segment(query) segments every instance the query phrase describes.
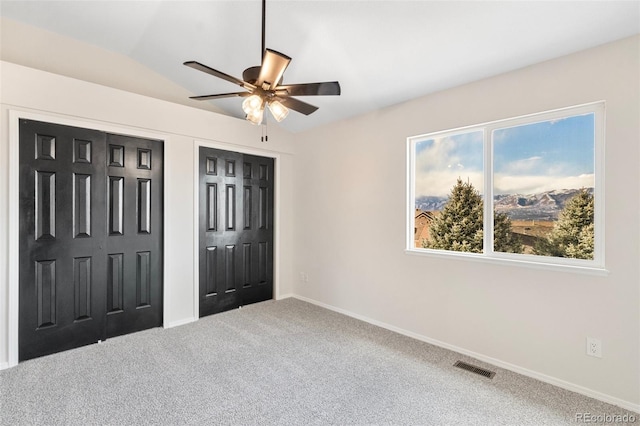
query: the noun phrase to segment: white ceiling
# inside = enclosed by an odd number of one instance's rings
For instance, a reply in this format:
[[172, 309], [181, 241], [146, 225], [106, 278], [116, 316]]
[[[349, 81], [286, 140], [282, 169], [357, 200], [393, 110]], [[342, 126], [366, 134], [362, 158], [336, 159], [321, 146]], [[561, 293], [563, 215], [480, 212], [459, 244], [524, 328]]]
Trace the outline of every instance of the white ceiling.
[[[360, 114], [431, 93], [640, 33], [640, 1], [465, 1], [343, 1], [267, 0], [266, 46], [294, 58], [284, 76], [285, 84], [340, 80], [343, 95], [336, 97], [309, 97], [300, 98], [321, 108], [307, 117], [293, 111], [280, 125], [295, 132]], [[183, 66], [184, 61], [195, 60], [240, 78], [244, 69], [260, 63], [261, 0], [209, 1], [10, 1], [0, 0], [0, 16], [71, 37], [129, 57], [197, 95], [236, 91], [237, 86]], [[239, 98], [211, 101], [230, 115], [242, 117]]]

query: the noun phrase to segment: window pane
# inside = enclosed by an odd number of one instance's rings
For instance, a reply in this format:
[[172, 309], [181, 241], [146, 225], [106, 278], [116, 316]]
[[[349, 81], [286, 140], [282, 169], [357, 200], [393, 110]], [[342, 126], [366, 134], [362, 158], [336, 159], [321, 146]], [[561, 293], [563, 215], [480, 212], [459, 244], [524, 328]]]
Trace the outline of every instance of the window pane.
[[420, 248], [473, 252], [483, 252], [483, 203], [481, 191], [483, 190], [483, 130], [423, 139], [416, 142], [414, 155], [415, 163], [414, 187], [415, 193], [415, 215], [414, 246]]
[[593, 259], [594, 245], [594, 148], [595, 144], [594, 127], [595, 114], [591, 113], [495, 130], [492, 135], [493, 142], [494, 243], [494, 251], [522, 253], [546, 256], [587, 259]]

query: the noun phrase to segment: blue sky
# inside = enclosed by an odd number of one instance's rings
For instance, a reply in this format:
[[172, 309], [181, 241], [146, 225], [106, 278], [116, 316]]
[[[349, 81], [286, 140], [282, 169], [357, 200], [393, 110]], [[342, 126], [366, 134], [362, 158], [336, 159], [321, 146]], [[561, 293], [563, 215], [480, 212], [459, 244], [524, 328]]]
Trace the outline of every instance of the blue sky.
[[[594, 186], [594, 114], [585, 114], [566, 118], [495, 130], [493, 135], [494, 143], [494, 194], [531, 194], [556, 189], [568, 189]], [[437, 138], [426, 139], [416, 143], [416, 196], [428, 195], [447, 196], [459, 176], [464, 181], [470, 181], [482, 194], [483, 182], [483, 155], [482, 132], [478, 131]]]

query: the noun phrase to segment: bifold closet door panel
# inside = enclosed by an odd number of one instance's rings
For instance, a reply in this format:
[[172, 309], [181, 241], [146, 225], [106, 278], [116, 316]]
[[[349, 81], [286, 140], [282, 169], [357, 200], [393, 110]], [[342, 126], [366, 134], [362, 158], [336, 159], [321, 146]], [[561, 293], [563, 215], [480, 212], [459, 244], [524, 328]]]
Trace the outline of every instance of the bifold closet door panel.
[[20, 120], [20, 193], [19, 198], [20, 225], [19, 342], [19, 359], [24, 360], [92, 343], [105, 338], [106, 302], [102, 278], [106, 273], [104, 260], [105, 254], [105, 134], [96, 131], [33, 121]]
[[107, 223], [106, 252], [107, 338], [162, 325], [163, 202], [163, 142], [110, 134], [107, 138]]

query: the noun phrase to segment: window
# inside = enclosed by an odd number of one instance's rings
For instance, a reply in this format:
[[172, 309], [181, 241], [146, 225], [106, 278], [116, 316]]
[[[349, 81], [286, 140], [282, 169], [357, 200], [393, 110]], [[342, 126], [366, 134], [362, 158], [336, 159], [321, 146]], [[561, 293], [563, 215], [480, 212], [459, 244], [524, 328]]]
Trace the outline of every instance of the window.
[[408, 217], [407, 248], [409, 252], [515, 262], [566, 266], [589, 269], [604, 269], [603, 232], [603, 195], [602, 184], [604, 103], [601, 102], [408, 138]]

